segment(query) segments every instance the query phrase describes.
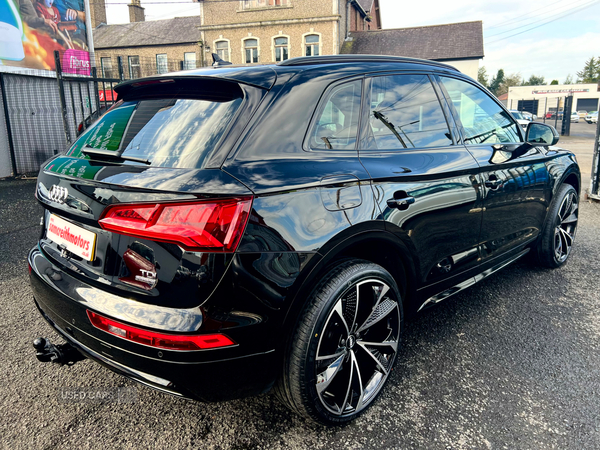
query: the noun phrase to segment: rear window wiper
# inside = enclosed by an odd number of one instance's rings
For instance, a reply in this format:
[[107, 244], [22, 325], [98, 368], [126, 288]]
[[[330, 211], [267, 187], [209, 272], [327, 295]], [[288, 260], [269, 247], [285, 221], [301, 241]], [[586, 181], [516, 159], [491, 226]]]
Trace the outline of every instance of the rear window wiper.
[[88, 146], [82, 147], [81, 153], [89, 156], [93, 156], [108, 159], [115, 159], [125, 161], [139, 162], [145, 164], [151, 164], [151, 162], [147, 159], [125, 156], [115, 151], [99, 149], [93, 148]]

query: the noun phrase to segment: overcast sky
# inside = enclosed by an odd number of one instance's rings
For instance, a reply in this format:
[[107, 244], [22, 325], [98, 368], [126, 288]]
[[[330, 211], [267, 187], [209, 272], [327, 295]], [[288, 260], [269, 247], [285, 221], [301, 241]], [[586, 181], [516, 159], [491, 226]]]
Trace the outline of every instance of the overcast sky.
[[[583, 68], [584, 62], [591, 56], [600, 57], [600, 0], [507, 0], [491, 2], [487, 0], [430, 0], [426, 1], [380, 0], [383, 28], [400, 28], [479, 20], [483, 20], [485, 57], [479, 64], [485, 66], [490, 77], [501, 68], [508, 74], [519, 72], [526, 78], [533, 74], [544, 76], [548, 83], [553, 79], [557, 79], [562, 83], [568, 74], [574, 75]], [[200, 14], [198, 4], [179, 0], [142, 0], [148, 21]], [[107, 0], [107, 19], [109, 23], [125, 23], [129, 21], [127, 6], [109, 3], [126, 3], [128, 0]], [[168, 2], [173, 4], [151, 4], [152, 1]]]

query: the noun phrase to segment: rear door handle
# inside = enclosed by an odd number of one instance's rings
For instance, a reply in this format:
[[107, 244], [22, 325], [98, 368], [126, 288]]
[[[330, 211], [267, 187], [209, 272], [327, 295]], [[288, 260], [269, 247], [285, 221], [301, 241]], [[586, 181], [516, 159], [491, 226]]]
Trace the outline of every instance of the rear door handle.
[[397, 199], [391, 199], [387, 200], [387, 203], [390, 208], [397, 208], [403, 210], [408, 208], [411, 204], [415, 203], [415, 198], [411, 196], [401, 198]]

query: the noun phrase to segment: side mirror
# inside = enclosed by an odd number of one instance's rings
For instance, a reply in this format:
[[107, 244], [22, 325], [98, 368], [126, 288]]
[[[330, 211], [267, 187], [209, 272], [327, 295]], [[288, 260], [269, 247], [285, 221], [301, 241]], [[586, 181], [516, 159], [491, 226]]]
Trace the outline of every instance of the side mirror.
[[527, 127], [526, 131], [525, 140], [528, 143], [535, 145], [555, 145], [559, 140], [559, 135], [557, 131], [553, 126], [542, 123], [534, 122], [530, 122]]

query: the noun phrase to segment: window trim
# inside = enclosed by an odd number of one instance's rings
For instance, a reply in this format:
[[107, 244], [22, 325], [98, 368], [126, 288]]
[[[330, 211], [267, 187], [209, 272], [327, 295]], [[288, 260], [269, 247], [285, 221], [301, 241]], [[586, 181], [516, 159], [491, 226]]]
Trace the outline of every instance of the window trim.
[[[451, 122], [455, 122], [452, 116], [449, 116], [450, 111], [445, 108], [446, 99], [440, 95], [434, 73], [428, 71], [410, 70], [401, 72], [387, 72], [367, 74], [363, 94], [363, 107], [362, 116], [364, 119], [360, 126], [360, 139], [358, 148], [359, 152], [368, 152], [369, 154], [378, 153], [393, 153], [422, 150], [427, 151], [436, 150], [461, 145], [461, 136], [455, 136]], [[403, 75], [419, 75], [427, 77], [438, 100], [439, 105], [446, 122], [451, 138], [453, 144], [436, 147], [417, 147], [406, 149], [368, 149], [364, 143], [366, 137], [369, 124], [370, 110], [370, 93], [373, 79], [381, 77], [400, 76]], [[454, 129], [458, 130], [458, 124]]]
[[251, 0], [240, 0], [239, 10], [242, 11], [250, 11], [263, 9], [280, 8], [286, 8], [292, 7], [292, 0], [285, 0], [287, 4], [283, 5], [270, 5], [268, 4], [269, 0], [265, 0], [266, 4], [263, 6], [245, 6], [246, 1], [253, 1]]
[[213, 53], [214, 53], [218, 54], [217, 43], [222, 42], [226, 42], [227, 44], [227, 49], [229, 56], [228, 62], [232, 62], [231, 59], [232, 54], [231, 49], [231, 44], [229, 39], [221, 38], [219, 38], [213, 41]]
[[[281, 38], [287, 38], [287, 42], [288, 58], [289, 60], [291, 57], [291, 39], [289, 35], [281, 34], [279, 35], [272, 36], [271, 43], [271, 45], [272, 61], [277, 63], [276, 58], [276, 48], [281, 48], [284, 46], [276, 46], [275, 41], [276, 39]], [[281, 60], [284, 61], [286, 60]]]
[[452, 103], [452, 100], [442, 81], [441, 77], [453, 78], [471, 85], [479, 90], [489, 97], [493, 101], [503, 110], [507, 113], [509, 118], [517, 128], [521, 141], [519, 142], [508, 142], [502, 144], [523, 144], [525, 141], [525, 136], [521, 126], [517, 123], [507, 108], [506, 109], [497, 98], [485, 90], [467, 78], [460, 77], [453, 74], [441, 73], [435, 73], [437, 83], [449, 107], [455, 123], [460, 134], [462, 144], [469, 147], [486, 146], [488, 147], [493, 144], [487, 143], [482, 143], [474, 144], [465, 142], [465, 137], [466, 133], [459, 116], [458, 112]]
[[141, 78], [142, 75], [141, 70], [141, 65], [139, 57], [139, 55], [128, 55], [128, 66], [130, 79], [135, 79], [133, 76], [133, 67], [131, 63], [131, 59], [133, 58], [137, 58], [138, 62], [137, 61], [137, 66], [139, 70], [139, 74]]
[[185, 56], [188, 54], [193, 54], [194, 56], [194, 62], [196, 67], [193, 68], [197, 68], [197, 64], [198, 58], [197, 59], [197, 54], [194, 50], [194, 52], [184, 52], [184, 56], [183, 60], [184, 70], [189, 70], [191, 69], [186, 69], [186, 61]]
[[[313, 56], [319, 56], [323, 55], [322, 47], [323, 45], [322, 33], [314, 31], [312, 31], [302, 34], [302, 57], [306, 56], [306, 49], [307, 45], [306, 41], [306, 37], [312, 35], [317, 35], [319, 38], [319, 55], [310, 55]], [[316, 44], [311, 44], [309, 45], [313, 46]]]
[[[255, 36], [247, 36], [247, 37], [241, 39], [242, 47], [241, 45], [242, 59], [242, 64], [256, 64], [260, 63], [260, 58], [261, 54], [260, 49], [260, 38]], [[257, 53], [257, 61], [248, 63], [246, 61], [245, 55], [246, 57], [245, 50], [246, 50], [245, 43], [248, 40], [256, 40], [257, 42], [257, 47], [256, 45]]]
[[[350, 78], [343, 79], [329, 85], [322, 94], [310, 120], [309, 125], [306, 130], [302, 145], [302, 149], [307, 152], [323, 152], [352, 155], [358, 155], [359, 144], [362, 134], [362, 128], [365, 105], [365, 76], [361, 75]], [[351, 83], [360, 81], [361, 91], [361, 104], [359, 108], [359, 113], [356, 138], [354, 149], [333, 149], [313, 148], [310, 144], [312, 131], [314, 130], [317, 120], [320, 116], [325, 108], [331, 93], [342, 85]]]
[[[111, 55], [106, 57], [100, 57], [100, 61], [102, 78], [115, 78], [111, 75], [113, 75], [112, 71], [113, 71], [112, 63], [112, 59]], [[110, 68], [111, 76], [109, 77], [106, 76], [106, 73], [104, 64], [107, 59], [110, 64]]]
[[[166, 53], [155, 54], [156, 70], [157, 74], [169, 73], [168, 72], [168, 57]], [[159, 66], [159, 56], [164, 56], [165, 58], [165, 66], [164, 64], [165, 71], [163, 72], [160, 71]]]

